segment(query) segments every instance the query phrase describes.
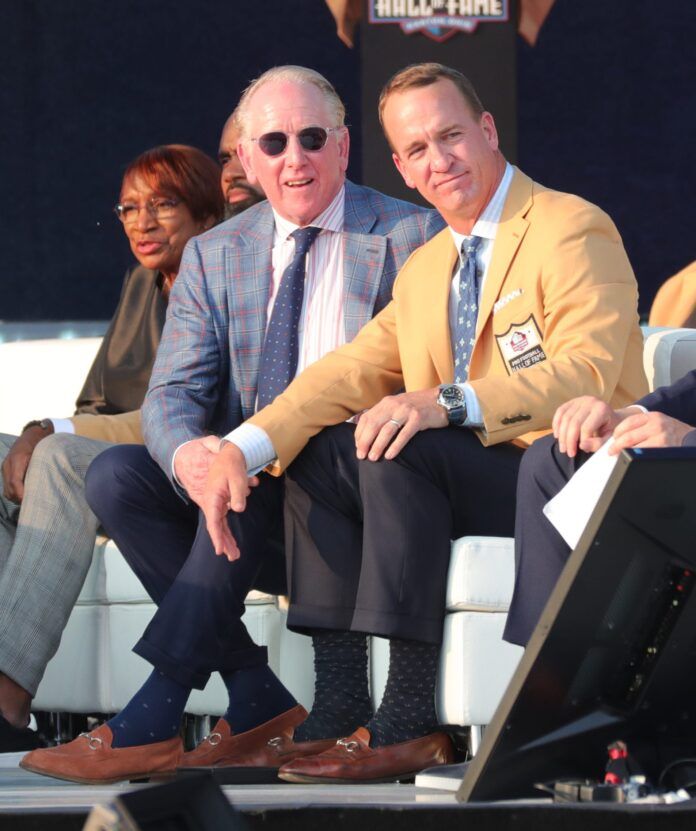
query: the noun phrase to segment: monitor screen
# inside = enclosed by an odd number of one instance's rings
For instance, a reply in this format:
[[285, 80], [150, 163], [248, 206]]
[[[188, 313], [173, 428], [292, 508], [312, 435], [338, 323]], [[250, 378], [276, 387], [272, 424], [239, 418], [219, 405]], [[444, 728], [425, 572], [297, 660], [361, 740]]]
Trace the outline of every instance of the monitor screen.
[[623, 451], [576, 549], [572, 552], [473, 761], [468, 766], [457, 796], [462, 802], [540, 796], [534, 785], [564, 779], [602, 779], [609, 742], [623, 739], [648, 775], [655, 778], [667, 762], [696, 752], [696, 468], [696, 447]]

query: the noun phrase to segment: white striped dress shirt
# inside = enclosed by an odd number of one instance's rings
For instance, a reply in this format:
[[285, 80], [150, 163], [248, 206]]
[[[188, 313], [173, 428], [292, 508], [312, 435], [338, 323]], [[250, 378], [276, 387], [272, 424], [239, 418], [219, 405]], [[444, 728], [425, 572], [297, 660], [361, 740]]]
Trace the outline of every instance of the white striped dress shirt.
[[[301, 314], [298, 329], [299, 340], [297, 373], [301, 372], [304, 368], [345, 343], [345, 331], [343, 305], [343, 247], [342, 232], [344, 223], [345, 195], [343, 186], [328, 207], [309, 225], [323, 229], [307, 253], [306, 261], [305, 284]], [[275, 301], [283, 274], [294, 256], [295, 242], [289, 235], [300, 227], [288, 221], [274, 211], [275, 229], [272, 262], [273, 269], [271, 291], [267, 308], [267, 321], [270, 321]]]
[[[345, 209], [345, 189], [343, 186], [330, 204], [310, 225], [323, 229], [307, 253], [304, 297], [299, 324], [299, 349], [297, 374], [312, 363], [345, 343], [343, 259], [343, 232]], [[263, 430], [245, 422], [223, 438], [234, 442], [244, 453], [249, 471], [255, 472], [266, 466], [275, 456], [271, 441]], [[267, 308], [267, 322], [270, 318], [283, 273], [294, 254], [294, 241], [289, 235], [299, 227], [274, 211], [275, 223], [274, 247], [272, 253], [273, 273], [271, 291]]]

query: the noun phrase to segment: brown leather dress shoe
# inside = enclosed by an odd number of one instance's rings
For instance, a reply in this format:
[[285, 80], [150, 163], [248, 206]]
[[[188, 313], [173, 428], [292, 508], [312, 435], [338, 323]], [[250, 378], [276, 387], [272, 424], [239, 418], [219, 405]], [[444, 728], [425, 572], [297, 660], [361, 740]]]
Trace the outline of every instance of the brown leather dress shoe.
[[331, 748], [318, 755], [304, 758], [284, 764], [277, 775], [283, 780], [298, 783], [362, 783], [395, 781], [412, 777], [424, 768], [452, 762], [454, 757], [451, 739], [445, 733], [435, 733], [413, 740], [375, 748], [369, 746], [370, 732], [362, 726], [347, 738], [341, 739]]
[[105, 724], [90, 733], [84, 733], [74, 740], [64, 745], [33, 750], [20, 761], [20, 767], [35, 773], [84, 784], [106, 784], [125, 780], [146, 778], [154, 775], [173, 774], [179, 764], [183, 754], [183, 743], [179, 736], [162, 742], [123, 748], [112, 748], [113, 735], [109, 726]]
[[307, 712], [300, 704], [253, 729], [234, 735], [227, 720], [220, 718], [212, 732], [193, 750], [184, 754], [179, 768], [241, 767], [264, 768], [276, 771], [283, 763], [302, 756], [317, 754], [334, 745], [336, 739], [297, 743], [292, 739], [295, 728], [307, 718]]

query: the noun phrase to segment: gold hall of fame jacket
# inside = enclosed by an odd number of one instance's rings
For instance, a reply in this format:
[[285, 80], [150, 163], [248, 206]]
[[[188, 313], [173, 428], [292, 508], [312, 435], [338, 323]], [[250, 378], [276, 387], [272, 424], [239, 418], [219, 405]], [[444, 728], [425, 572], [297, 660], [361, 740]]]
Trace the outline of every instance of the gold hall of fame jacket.
[[116, 443], [144, 444], [144, 440], [142, 435], [140, 423], [140, 410], [123, 413], [110, 415], [104, 414], [81, 414], [73, 416], [71, 420], [76, 434], [87, 438]]
[[[633, 402], [648, 391], [642, 362], [643, 342], [637, 314], [637, 284], [616, 227], [604, 211], [578, 197], [546, 189], [516, 169], [501, 217], [483, 288], [468, 378], [480, 402], [484, 426], [476, 431], [485, 446], [509, 440], [524, 446], [549, 430], [555, 409], [567, 400], [583, 394], [597, 395], [617, 408]], [[451, 280], [458, 256], [448, 228], [413, 253], [395, 281], [392, 303], [362, 329], [353, 342], [333, 352], [304, 371], [273, 403], [249, 419], [268, 433], [278, 457], [269, 470], [277, 474], [287, 467], [309, 439], [323, 428], [338, 423], [403, 388], [410, 393], [453, 381], [454, 369], [448, 315]]]

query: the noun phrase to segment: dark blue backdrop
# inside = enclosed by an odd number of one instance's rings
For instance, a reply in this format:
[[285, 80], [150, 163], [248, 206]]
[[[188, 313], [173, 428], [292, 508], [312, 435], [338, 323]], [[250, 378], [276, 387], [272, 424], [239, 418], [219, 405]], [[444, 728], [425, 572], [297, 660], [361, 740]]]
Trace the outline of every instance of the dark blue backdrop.
[[641, 289], [640, 309], [647, 313], [657, 288], [666, 278], [696, 258], [695, 211], [696, 169], [692, 160], [696, 121], [696, 3], [679, 0], [613, 0], [557, 0], [533, 50], [518, 40], [518, 129], [520, 166], [544, 184], [580, 194], [609, 211], [622, 234]]
[[[350, 124], [360, 125], [359, 50], [350, 51], [335, 38], [332, 18], [321, 0], [11, 0], [0, 0], [0, 320], [108, 318], [117, 298], [122, 274], [131, 257], [112, 210], [125, 163], [145, 148], [167, 142], [192, 143], [214, 154], [220, 127], [248, 80], [270, 65], [290, 62], [311, 65], [329, 77], [347, 102]], [[693, 45], [696, 40], [696, 4], [679, 0], [616, 0], [558, 0], [534, 50], [518, 41], [519, 164], [542, 183], [583, 195], [610, 211], [622, 232], [641, 285], [641, 308], [646, 311], [660, 281], [696, 256], [692, 235], [696, 175], [690, 159], [696, 121]], [[360, 179], [359, 131], [355, 129], [351, 176]]]

